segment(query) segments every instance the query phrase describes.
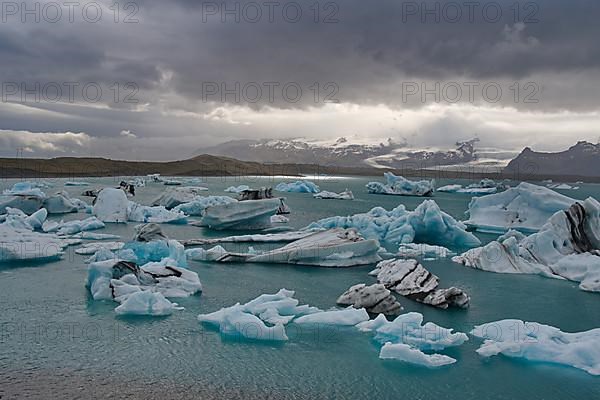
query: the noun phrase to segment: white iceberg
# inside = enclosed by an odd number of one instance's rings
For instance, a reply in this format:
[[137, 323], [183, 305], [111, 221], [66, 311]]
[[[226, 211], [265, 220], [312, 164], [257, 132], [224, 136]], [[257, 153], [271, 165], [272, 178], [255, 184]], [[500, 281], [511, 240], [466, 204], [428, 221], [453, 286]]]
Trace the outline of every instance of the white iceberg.
[[238, 186], [231, 186], [227, 188], [224, 190], [225, 192], [236, 193], [240, 193], [247, 190], [250, 190], [250, 187], [247, 185], [240, 185]]
[[90, 217], [83, 220], [74, 220], [66, 222], [62, 221], [58, 222], [54, 221], [46, 221], [42, 226], [42, 230], [45, 232], [57, 233], [59, 235], [73, 235], [82, 232], [104, 228], [105, 224], [96, 217]]
[[177, 212], [182, 212], [186, 215], [191, 216], [204, 216], [205, 210], [209, 207], [228, 204], [237, 202], [237, 200], [233, 198], [226, 196], [208, 196], [204, 197], [198, 196], [191, 201], [186, 203], [179, 204], [171, 210]]
[[185, 246], [190, 246], [211, 244], [224, 243], [242, 243], [246, 242], [261, 243], [286, 242], [290, 242], [304, 238], [313, 235], [315, 232], [322, 231], [322, 229], [316, 229], [312, 230], [295, 231], [280, 233], [259, 234], [241, 235], [237, 235], [217, 238], [183, 239], [179, 241]]
[[558, 328], [533, 322], [526, 322], [514, 319], [507, 319], [476, 326], [470, 333], [474, 336], [485, 339], [477, 353], [484, 357], [489, 357], [500, 354], [510, 357], [519, 358], [537, 362], [544, 362], [571, 366], [585, 371], [593, 375], [600, 375], [600, 328], [574, 333], [565, 333]]
[[242, 201], [208, 207], [205, 211], [201, 221], [201, 225], [217, 230], [227, 230], [225, 229], [237, 230], [242, 229], [247, 230], [262, 229], [271, 227], [271, 216], [275, 215], [280, 204], [279, 199], [263, 199], [265, 200]]
[[355, 326], [358, 324], [369, 320], [369, 316], [366, 310], [363, 308], [358, 309], [351, 306], [347, 308], [339, 310], [332, 310], [319, 312], [299, 317], [294, 320], [294, 323], [299, 324], [319, 324], [326, 325], [349, 326]]
[[346, 189], [346, 190], [339, 193], [340, 194], [333, 192], [326, 191], [322, 191], [313, 195], [314, 198], [322, 199], [326, 199], [349, 200], [354, 200], [354, 196], [351, 190]]
[[15, 208], [20, 210], [29, 215], [35, 212], [41, 208], [46, 197], [45, 193], [37, 186], [30, 182], [18, 182], [10, 189], [5, 189], [0, 197], [0, 214], [6, 213], [6, 208]]
[[89, 184], [88, 182], [78, 181], [68, 181], [64, 183], [64, 186], [89, 186]]
[[110, 223], [124, 223], [128, 221], [127, 210], [128, 212], [129, 201], [124, 191], [120, 189], [112, 188], [105, 188], [99, 192], [92, 209], [92, 213], [102, 221]]
[[45, 234], [33, 232], [29, 229], [15, 228], [5, 224], [0, 224], [0, 262], [7, 262], [27, 260], [32, 261], [51, 261], [60, 259], [63, 254], [63, 249], [70, 243], [52, 234]]
[[347, 267], [359, 265], [371, 264], [380, 261], [378, 240], [366, 240], [353, 229], [334, 229], [316, 233], [288, 244], [280, 248], [260, 253], [228, 253], [216, 260], [220, 262], [242, 262], [265, 263], [278, 263], [333, 267]]
[[471, 233], [467, 232], [464, 224], [457, 221], [451, 216], [440, 210], [439, 206], [432, 200], [426, 200], [413, 211], [407, 211], [403, 204], [389, 211], [381, 207], [376, 207], [366, 213], [345, 217], [338, 216], [323, 219], [308, 225], [308, 229], [354, 228], [365, 238], [374, 239], [392, 244], [409, 243], [424, 243], [459, 248], [473, 247], [481, 244], [480, 240]]
[[120, 235], [110, 234], [97, 233], [89, 232], [81, 232], [71, 236], [71, 237], [86, 240], [111, 240], [120, 239]]
[[454, 193], [458, 191], [463, 188], [463, 186], [459, 184], [449, 184], [451, 185], [447, 185], [437, 188], [436, 191], [443, 192]]
[[272, 215], [270, 219], [272, 224], [278, 224], [285, 223], [289, 223], [289, 218], [284, 216], [285, 215]]
[[0, 223], [18, 229], [37, 230], [41, 229], [48, 215], [47, 211], [43, 208], [37, 211], [29, 216], [19, 209], [8, 207], [6, 209], [6, 214], [0, 216]]
[[172, 315], [173, 311], [182, 308], [178, 308], [176, 303], [173, 303], [166, 299], [160, 292], [139, 291], [130, 294], [119, 306], [115, 308], [115, 312], [120, 315], [137, 315], [160, 316]]
[[574, 190], [579, 189], [579, 187], [568, 185], [570, 184], [563, 183], [561, 184], [553, 184], [547, 185], [548, 188], [562, 190]]
[[382, 347], [380, 351], [379, 358], [384, 359], [392, 359], [406, 362], [412, 364], [425, 366], [431, 368], [435, 368], [455, 363], [456, 359], [445, 355], [437, 354], [427, 354], [406, 344], [399, 343], [395, 344], [387, 341]]
[[516, 187], [510, 188], [504, 192], [471, 199], [469, 206], [469, 219], [464, 222], [467, 226], [482, 232], [495, 233], [503, 233], [510, 229], [514, 229], [525, 232], [535, 232], [556, 212], [569, 208], [576, 200], [555, 192], [547, 188], [523, 182]]
[[79, 203], [76, 204], [69, 196], [67, 192], [63, 191], [56, 194], [50, 197], [45, 199], [43, 203], [43, 207], [47, 209], [48, 213], [53, 214], [62, 214], [66, 213], [77, 212], [80, 207]]
[[146, 223], [160, 223], [183, 224], [187, 223], [187, 216], [182, 212], [174, 210], [168, 210], [163, 206], [146, 206], [130, 201], [127, 210], [127, 215], [128, 221]]
[[293, 298], [295, 292], [283, 289], [275, 294], [264, 294], [242, 305], [238, 304], [207, 314], [198, 315], [198, 321], [217, 326], [222, 334], [238, 336], [254, 340], [266, 340], [283, 341], [288, 340], [284, 326], [290, 322], [296, 317], [319, 312], [319, 309], [305, 305], [299, 306], [299, 301]]
[[385, 172], [384, 176], [386, 180], [386, 184], [378, 182], [369, 182], [366, 186], [369, 193], [374, 194], [394, 195], [415, 196], [432, 196], [434, 189], [434, 182], [426, 180], [414, 181], [409, 180], [401, 176], [397, 176], [390, 172]]
[[104, 249], [111, 251], [119, 250], [123, 248], [125, 244], [124, 242], [113, 241], [111, 242], [96, 242], [84, 244], [79, 248], [75, 249], [75, 254], [86, 255], [92, 255], [99, 251]]
[[320, 188], [317, 185], [310, 181], [304, 180], [299, 180], [299, 181], [284, 183], [279, 183], [275, 188], [276, 191], [285, 192], [308, 193], [316, 193], [320, 192]]
[[456, 253], [443, 246], [431, 245], [425, 244], [408, 243], [404, 244], [400, 244], [398, 249], [397, 256], [405, 258], [411, 258], [422, 257], [426, 260], [445, 258], [455, 255]]
[[189, 249], [185, 250], [186, 258], [196, 261], [216, 261], [223, 256], [228, 253], [226, 249], [219, 245], [207, 250], [202, 248], [197, 248]]
[[203, 192], [209, 190], [204, 187], [188, 186], [185, 187], [177, 187], [171, 188], [162, 194], [152, 202], [152, 206], [163, 206], [168, 209], [171, 209], [181, 204], [188, 203], [192, 201]]
[[590, 291], [600, 291], [600, 203], [591, 197], [581, 203], [577, 202], [564, 211], [556, 212], [539, 231], [527, 237], [517, 231], [510, 231], [506, 234], [482, 247], [472, 249], [459, 256], [453, 257], [453, 261], [481, 270], [502, 273], [516, 273], [539, 274], [544, 276], [580, 282], [580, 289]]

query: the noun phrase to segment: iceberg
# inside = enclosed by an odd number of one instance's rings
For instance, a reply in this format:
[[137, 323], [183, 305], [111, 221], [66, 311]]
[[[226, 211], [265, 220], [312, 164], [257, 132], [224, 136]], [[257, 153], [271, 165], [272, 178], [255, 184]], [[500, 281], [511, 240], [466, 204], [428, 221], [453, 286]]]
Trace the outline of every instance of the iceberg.
[[128, 203], [127, 216], [128, 221], [146, 223], [160, 223], [183, 224], [187, 224], [187, 217], [183, 212], [172, 210], [168, 210], [162, 206], [145, 206], [131, 201]]
[[336, 300], [336, 304], [349, 306], [350, 305], [357, 309], [364, 308], [370, 313], [374, 314], [397, 315], [402, 310], [402, 306], [397, 301], [393, 294], [381, 284], [375, 284], [368, 286], [364, 284], [359, 284], [351, 287]]
[[369, 182], [366, 186], [369, 193], [374, 194], [394, 195], [413, 196], [432, 196], [434, 189], [434, 182], [426, 180], [414, 181], [409, 180], [401, 176], [397, 176], [390, 172], [385, 172], [384, 176], [386, 180], [386, 184], [378, 182]]
[[[357, 328], [364, 332], [373, 332], [375, 340], [383, 344], [386, 349], [380, 351], [380, 358], [390, 359], [397, 359], [403, 361], [431, 367], [436, 367], [453, 363], [457, 360], [450, 357], [437, 354], [427, 354], [423, 351], [438, 351], [449, 347], [460, 346], [469, 339], [466, 334], [442, 327], [430, 322], [423, 324], [423, 314], [411, 312], [396, 317], [393, 321], [389, 321], [381, 313], [377, 318], [358, 324]], [[397, 346], [401, 344], [409, 347]]]
[[189, 249], [185, 250], [186, 258], [196, 261], [216, 261], [224, 255], [228, 253], [226, 249], [218, 245], [208, 250], [201, 248], [197, 248]]
[[120, 235], [108, 234], [97, 233], [89, 232], [81, 232], [71, 236], [73, 238], [77, 238], [85, 240], [111, 240], [120, 239]]
[[320, 312], [319, 309], [305, 305], [299, 306], [299, 301], [293, 298], [295, 292], [284, 289], [274, 294], [264, 294], [242, 305], [238, 304], [207, 314], [201, 314], [197, 317], [199, 322], [217, 326], [222, 334], [238, 336], [254, 340], [266, 340], [283, 341], [288, 340], [284, 326], [299, 316]]
[[561, 183], [563, 184], [553, 184], [547, 185], [548, 188], [562, 190], [574, 190], [579, 189], [579, 187], [570, 185], [565, 183]]
[[41, 229], [46, 219], [48, 214], [44, 208], [37, 211], [29, 216], [19, 209], [8, 207], [6, 209], [6, 214], [0, 216], [0, 223], [7, 226], [18, 229], [36, 230]]
[[436, 191], [441, 192], [455, 193], [462, 189], [463, 187], [462, 185], [458, 184], [449, 184], [451, 185], [447, 185], [437, 188]]
[[92, 209], [92, 213], [102, 221], [110, 223], [125, 223], [128, 219], [127, 213], [129, 204], [129, 201], [124, 191], [120, 189], [110, 188], [105, 188], [99, 192]]
[[275, 188], [276, 191], [285, 192], [308, 193], [316, 193], [320, 192], [320, 188], [317, 185], [310, 181], [304, 180], [299, 180], [299, 181], [284, 183], [279, 183]]
[[511, 231], [482, 247], [472, 249], [458, 256], [453, 257], [453, 261], [474, 268], [492, 272], [538, 274], [543, 276], [580, 282], [579, 286], [581, 290], [600, 292], [600, 203], [591, 197], [582, 202], [576, 202], [566, 210], [555, 213], [538, 231], [527, 237], [518, 231]]
[[457, 221], [451, 216], [440, 210], [439, 206], [432, 200], [426, 200], [413, 211], [407, 211], [403, 204], [389, 211], [381, 207], [376, 207], [366, 213], [345, 217], [338, 216], [326, 218], [310, 224], [306, 229], [355, 228], [364, 238], [373, 239], [392, 244], [409, 243], [424, 243], [459, 248], [473, 247], [481, 244], [478, 238], [471, 233], [466, 231], [465, 225]]
[[168, 209], [171, 209], [181, 204], [188, 203], [192, 201], [203, 192], [209, 190], [205, 187], [189, 186], [183, 187], [176, 187], [168, 189], [168, 190], [155, 199], [152, 203], [153, 206], [162, 206]]
[[242, 243], [247, 242], [262, 243], [285, 242], [290, 242], [310, 236], [323, 229], [310, 230], [294, 231], [282, 233], [257, 234], [245, 235], [238, 235], [216, 238], [183, 239], [179, 241], [185, 246], [191, 246], [222, 243]]
[[155, 240], [168, 240], [167, 236], [163, 233], [161, 228], [158, 224], [154, 223], [146, 223], [134, 227], [135, 234], [133, 240], [137, 242], [149, 242]]
[[289, 218], [284, 216], [285, 215], [272, 215], [270, 219], [272, 224], [278, 224], [285, 223], [289, 223]]
[[64, 183], [64, 186], [89, 186], [89, 183], [81, 181], [68, 181]]
[[319, 324], [326, 325], [349, 326], [355, 326], [358, 324], [369, 320], [369, 316], [366, 310], [363, 308], [358, 309], [351, 306], [345, 309], [324, 311], [302, 316], [294, 320], [294, 323], [299, 324]]
[[397, 256], [404, 258], [411, 258], [422, 257], [426, 260], [434, 260], [451, 256], [455, 255], [456, 253], [443, 246], [430, 245], [426, 244], [407, 243], [405, 244], [400, 244], [398, 250]]
[[600, 328], [574, 333], [565, 333], [558, 328], [533, 322], [526, 322], [515, 319], [507, 319], [476, 326], [470, 333], [474, 336], [485, 340], [476, 353], [484, 357], [489, 357], [500, 354], [510, 357], [521, 358], [532, 361], [565, 365], [580, 369], [592, 375], [600, 375]]
[[29, 229], [16, 228], [5, 224], [0, 224], [0, 262], [9, 262], [26, 260], [31, 261], [52, 261], [60, 259], [63, 254], [63, 249], [70, 243], [52, 234], [45, 234], [33, 232]]
[[96, 217], [90, 217], [83, 220], [74, 220], [67, 222], [63, 222], [57, 223], [53, 221], [46, 221], [42, 226], [42, 230], [45, 232], [50, 232], [55, 233], [59, 235], [71, 235], [76, 234], [82, 232], [104, 228], [105, 224]]
[[75, 249], [75, 253], [81, 255], [92, 255], [99, 251], [105, 250], [113, 251], [122, 249], [126, 243], [115, 241], [110, 242], [98, 242], [88, 243], [83, 245], [79, 248]]
[[250, 189], [251, 188], [247, 185], [241, 185], [237, 186], [231, 186], [227, 188], [224, 190], [225, 192], [236, 193], [240, 193]]
[[139, 291], [130, 294], [119, 306], [115, 308], [115, 312], [120, 315], [137, 315], [160, 316], [164, 316], [171, 315], [174, 310], [180, 309], [175, 302], [173, 303], [166, 299], [160, 292]]
[[483, 232], [502, 234], [511, 228], [527, 233], [536, 232], [554, 213], [569, 208], [576, 200], [555, 192], [547, 188], [523, 182], [516, 187], [510, 188], [504, 192], [471, 199], [468, 212], [469, 218], [465, 223], [468, 227]]
[[271, 216], [275, 215], [280, 203], [279, 199], [266, 199], [262, 200], [242, 201], [208, 207], [205, 211], [201, 221], [201, 225], [217, 230], [237, 230], [241, 229], [246, 230], [262, 229], [271, 227]]
[[187, 267], [187, 261], [184, 247], [178, 241], [170, 239], [172, 240], [153, 240], [148, 242], [134, 241], [125, 243], [121, 250], [126, 251], [131, 251], [135, 256], [136, 264], [144, 265], [150, 262], [159, 262], [164, 259], [169, 259], [172, 265], [183, 268]]
[[349, 200], [354, 200], [354, 196], [351, 190], [346, 189], [345, 191], [338, 193], [326, 191], [322, 191], [313, 195], [314, 198], [323, 199]]
[[233, 198], [226, 196], [207, 196], [205, 197], [197, 196], [192, 201], [185, 203], [180, 204], [173, 208], [172, 211], [181, 212], [189, 216], [204, 216], [205, 210], [209, 207], [228, 204], [237, 202], [237, 200]]
[[382, 261], [369, 274], [377, 277], [377, 281], [382, 284], [388, 289], [392, 290], [399, 294], [419, 302], [444, 309], [449, 307], [468, 308], [470, 299], [469, 296], [461, 290], [454, 287], [447, 289], [438, 289], [439, 279], [436, 275], [432, 274], [414, 259], [404, 260], [391, 259]]
[[290, 243], [280, 248], [260, 253], [226, 253], [215, 261], [222, 262], [282, 263], [332, 267], [347, 267], [359, 265], [371, 264], [380, 261], [378, 240], [366, 240], [353, 229], [334, 229], [326, 231], [318, 232], [306, 237]]
[[80, 209], [79, 204], [74, 203], [71, 199], [66, 191], [60, 192], [55, 194], [55, 195], [45, 199], [43, 202], [43, 207], [47, 209], [48, 213], [53, 214], [60, 214], [76, 212]]

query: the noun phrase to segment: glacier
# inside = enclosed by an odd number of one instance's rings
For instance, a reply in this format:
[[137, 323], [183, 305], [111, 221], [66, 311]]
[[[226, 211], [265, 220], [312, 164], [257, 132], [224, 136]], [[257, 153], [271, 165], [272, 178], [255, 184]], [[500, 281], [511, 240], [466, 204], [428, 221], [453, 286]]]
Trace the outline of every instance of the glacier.
[[394, 195], [413, 196], [432, 196], [434, 189], [434, 182], [426, 180], [414, 181], [409, 180], [401, 176], [397, 176], [390, 172], [385, 172], [384, 176], [386, 180], [385, 184], [378, 182], [369, 182], [366, 186], [369, 193], [374, 194]]
[[466, 231], [466, 226], [448, 214], [440, 210], [439, 206], [432, 200], [426, 200], [413, 211], [407, 211], [404, 205], [400, 205], [390, 211], [378, 206], [368, 212], [346, 217], [340, 216], [325, 218], [310, 224], [306, 229], [355, 228], [364, 238], [373, 239], [392, 244], [411, 243], [422, 243], [459, 248], [478, 247], [481, 243], [479, 239], [471, 233]]
[[279, 248], [268, 251], [256, 253], [227, 253], [218, 258], [217, 262], [246, 262], [269, 263], [279, 263], [334, 267], [347, 267], [374, 263], [381, 260], [378, 252], [380, 247], [378, 241], [364, 239], [353, 229], [334, 229], [326, 231], [317, 232]]
[[285, 192], [308, 193], [319, 193], [321, 189], [317, 185], [310, 181], [306, 180], [299, 180], [299, 181], [283, 183], [279, 183], [275, 188], [276, 191]]
[[474, 336], [485, 340], [476, 352], [483, 357], [489, 357], [501, 354], [509, 357], [526, 359], [530, 361], [551, 363], [569, 366], [583, 370], [592, 375], [600, 375], [600, 328], [574, 333], [563, 332], [558, 328], [533, 322], [526, 322], [516, 319], [507, 319], [476, 326], [470, 333]]
[[527, 233], [536, 232], [554, 213], [566, 209], [573, 204], [575, 200], [544, 187], [525, 182], [521, 182], [518, 186], [510, 188], [503, 192], [472, 199], [467, 212], [469, 219], [464, 222], [467, 226], [482, 232], [501, 234], [512, 228]]
[[458, 256], [453, 257], [453, 261], [481, 270], [502, 273], [517, 273], [538, 274], [543, 276], [580, 282], [579, 288], [587, 291], [600, 292], [600, 203], [591, 197], [582, 202], [576, 202], [565, 210], [555, 213], [539, 231], [528, 236], [516, 231], [511, 231], [482, 247], [472, 249]]

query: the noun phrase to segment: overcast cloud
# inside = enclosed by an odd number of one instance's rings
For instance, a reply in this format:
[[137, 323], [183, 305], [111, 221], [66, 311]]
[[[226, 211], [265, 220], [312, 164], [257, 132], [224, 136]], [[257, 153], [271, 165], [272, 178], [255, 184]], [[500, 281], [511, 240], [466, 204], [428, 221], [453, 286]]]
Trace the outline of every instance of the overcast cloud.
[[[472, 2], [427, 2], [427, 13], [423, 2], [345, 0], [329, 1], [225, 2], [135, 0], [131, 3], [120, 2], [117, 15], [111, 1], [83, 1], [70, 12], [62, 1], [28, 2], [29, 11], [38, 7], [39, 13], [26, 13], [21, 2], [3, 2], [0, 26], [0, 75], [2, 79], [2, 101], [0, 105], [0, 157], [18, 154], [34, 157], [72, 155], [164, 160], [186, 158], [202, 147], [237, 138], [347, 137], [408, 139], [411, 146], [452, 146], [456, 140], [479, 136], [481, 146], [515, 150], [528, 145], [541, 150], [558, 150], [584, 139], [596, 142], [599, 136], [600, 50], [599, 1], [589, 0], [522, 2], [511, 0]], [[102, 17], [97, 20], [96, 5], [102, 4]], [[55, 7], [61, 5], [62, 16], [57, 17]], [[240, 9], [238, 16], [223, 11]]]

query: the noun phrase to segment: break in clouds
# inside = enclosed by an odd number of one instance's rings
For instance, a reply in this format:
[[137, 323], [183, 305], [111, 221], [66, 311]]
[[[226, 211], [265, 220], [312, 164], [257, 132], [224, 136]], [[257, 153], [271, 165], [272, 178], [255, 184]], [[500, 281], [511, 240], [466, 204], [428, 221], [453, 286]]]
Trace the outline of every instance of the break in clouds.
[[452, 147], [455, 141], [478, 136], [483, 147], [517, 150], [527, 145], [542, 150], [564, 149], [580, 138], [597, 142], [600, 53], [596, 38], [600, 37], [599, 2], [591, 0], [528, 2], [503, 1], [463, 2], [344, 1], [208, 2], [179, 0], [170, 2], [138, 0], [130, 2], [95, 1], [69, 2], [2, 2], [0, 33], [2, 100], [0, 104], [0, 143], [3, 157], [20, 153], [34, 157], [72, 155], [146, 159], [175, 159], [189, 157], [199, 149], [232, 139], [267, 138], [333, 138], [341, 136], [377, 141], [390, 137], [414, 146]]

